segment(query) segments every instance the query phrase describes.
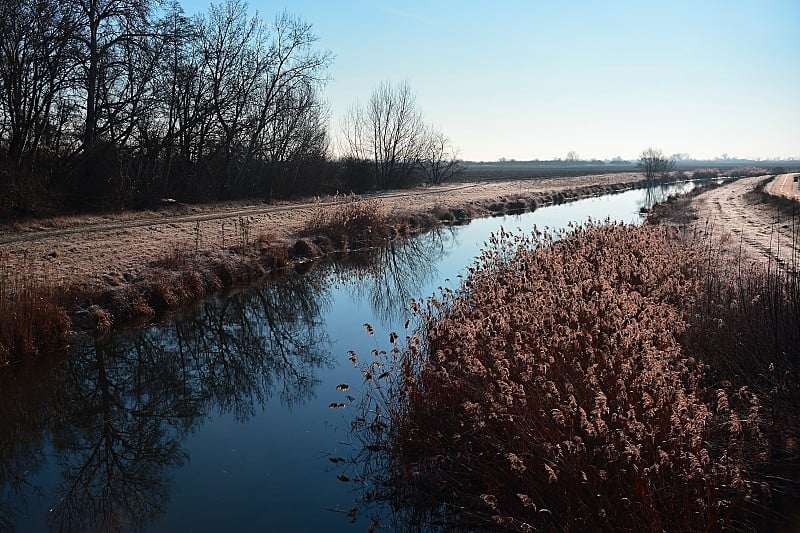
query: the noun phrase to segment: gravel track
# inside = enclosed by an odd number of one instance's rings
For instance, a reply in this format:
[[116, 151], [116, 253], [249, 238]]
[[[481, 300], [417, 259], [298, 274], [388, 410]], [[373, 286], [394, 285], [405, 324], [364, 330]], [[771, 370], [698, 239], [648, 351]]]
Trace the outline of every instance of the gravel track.
[[[740, 179], [697, 196], [694, 202], [700, 218], [698, 222], [704, 224], [704, 231], [727, 240], [729, 246], [739, 248], [745, 257], [751, 260], [776, 261], [784, 268], [790, 265], [798, 250], [800, 228], [797, 220], [780, 213], [772, 206], [766, 203], [757, 203], [747, 197], [747, 193], [753, 190], [765, 177], [761, 176]], [[792, 179], [793, 174], [776, 176], [773, 184]]]

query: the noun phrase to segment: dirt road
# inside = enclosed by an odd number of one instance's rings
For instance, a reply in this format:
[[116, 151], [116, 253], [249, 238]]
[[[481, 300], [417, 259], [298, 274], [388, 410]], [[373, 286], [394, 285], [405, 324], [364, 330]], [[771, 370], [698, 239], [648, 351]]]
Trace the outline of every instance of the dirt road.
[[[755, 202], [744, 196], [756, 187], [763, 177], [744, 178], [702, 194], [697, 197], [694, 203], [698, 210], [699, 219], [698, 223], [704, 224], [707, 231], [723, 238], [732, 249], [740, 249], [744, 255], [752, 260], [777, 260], [782, 266], [789, 264], [798, 246], [798, 221], [778, 213], [776, 209], [768, 204]], [[772, 184], [791, 183], [793, 174], [784, 174], [776, 177]]]
[[792, 173], [788, 174], [783, 174], [777, 177], [770, 186], [770, 190], [771, 194], [780, 195], [796, 199], [800, 199], [800, 181], [798, 181], [799, 173]]
[[[0, 228], [0, 253], [8, 254], [13, 261], [24, 257], [37, 277], [45, 282], [74, 284], [87, 287], [118, 286], [137, 279], [153, 261], [164, 257], [176, 249], [218, 250], [264, 234], [275, 240], [286, 239], [302, 228], [320, 204], [331, 203], [331, 198], [268, 204], [255, 201], [193, 206], [175, 205], [161, 210], [77, 217], [62, 217], [33, 221]], [[543, 192], [553, 193], [583, 186], [633, 182], [642, 179], [641, 174], [630, 173], [524, 180], [499, 180], [474, 183], [458, 183], [370, 195], [379, 198], [389, 212], [399, 213], [432, 211], [438, 207], [462, 207], [515, 196]]]

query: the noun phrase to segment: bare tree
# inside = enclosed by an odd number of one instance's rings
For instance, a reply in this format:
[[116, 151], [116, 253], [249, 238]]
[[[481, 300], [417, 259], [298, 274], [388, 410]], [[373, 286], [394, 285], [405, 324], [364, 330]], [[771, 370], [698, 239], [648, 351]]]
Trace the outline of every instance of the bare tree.
[[451, 140], [440, 131], [433, 127], [429, 127], [426, 132], [423, 150], [422, 167], [426, 177], [427, 182], [433, 184], [438, 184], [452, 179], [461, 173], [463, 169], [457, 157], [459, 152], [452, 144]]
[[674, 160], [666, 157], [660, 149], [655, 149], [650, 147], [642, 151], [639, 158], [638, 167], [642, 169], [647, 180], [651, 181], [658, 177], [663, 178], [674, 168], [675, 164]]
[[203, 26], [204, 69], [210, 80], [213, 110], [220, 130], [219, 144], [226, 154], [226, 172], [230, 186], [241, 184], [250, 170], [253, 162], [284, 161], [291, 147], [298, 146], [291, 142], [303, 124], [319, 123], [323, 110], [317, 93], [327, 79], [325, 72], [331, 60], [330, 52], [317, 50], [313, 47], [317, 39], [310, 25], [284, 12], [277, 16], [272, 24], [266, 24], [258, 16], [248, 17], [246, 4], [241, 0], [230, 0], [221, 7], [212, 6], [210, 18]]
[[[262, 144], [261, 135], [268, 126], [277, 122], [289, 123], [288, 131], [293, 131], [303, 115], [311, 109], [318, 109], [320, 104], [315, 91], [328, 80], [324, 72], [331, 61], [331, 53], [315, 50], [313, 46], [317, 39], [310, 25], [284, 11], [275, 20], [271, 26], [272, 30], [271, 41], [266, 48], [266, 69], [259, 82], [251, 132], [246, 154], [246, 161], [251, 160]], [[286, 145], [285, 141], [280, 143], [283, 149]]]
[[[43, 176], [42, 185], [57, 187], [52, 198], [92, 198], [134, 203], [178, 191], [193, 199], [260, 194], [280, 183], [282, 193], [290, 194], [300, 178], [327, 164], [327, 110], [321, 96], [332, 54], [317, 48], [311, 25], [283, 11], [271, 23], [249, 13], [245, 0], [226, 0], [193, 19], [185, 16], [177, 0], [1, 0], [0, 5], [0, 157], [1, 206], [21, 206], [7, 192], [22, 193], [35, 176]], [[35, 168], [37, 162], [48, 160], [52, 163]]]
[[153, 0], [72, 0], [77, 6], [79, 27], [83, 30], [76, 35], [79, 59], [84, 71], [82, 78], [85, 94], [85, 112], [82, 145], [83, 153], [92, 154], [98, 137], [109, 135], [111, 142], [123, 142], [133, 129], [132, 121], [141, 111], [141, 97], [153, 72], [154, 62], [150, 61], [148, 39], [152, 38], [150, 14]]
[[40, 143], [51, 125], [50, 116], [58, 93], [65, 87], [70, 66], [68, 59], [68, 40], [74, 28], [74, 22], [71, 11], [61, 3], [51, 0], [9, 0], [0, 6], [0, 125], [0, 131], [6, 130], [9, 157], [14, 165], [19, 165], [25, 157], [30, 163], [35, 159]]
[[396, 186], [410, 181], [415, 171], [420, 170], [425, 144], [425, 127], [420, 113], [417, 109], [415, 96], [406, 82], [396, 86], [384, 81], [373, 92], [365, 109], [355, 104], [349, 111], [343, 120], [343, 130], [349, 150], [349, 156], [372, 161], [375, 171], [376, 186], [380, 188]]

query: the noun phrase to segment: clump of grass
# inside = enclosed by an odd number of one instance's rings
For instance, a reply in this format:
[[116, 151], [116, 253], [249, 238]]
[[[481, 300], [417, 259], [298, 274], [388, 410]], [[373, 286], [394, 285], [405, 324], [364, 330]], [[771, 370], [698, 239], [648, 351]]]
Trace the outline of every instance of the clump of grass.
[[273, 233], [260, 233], [256, 239], [254, 245], [258, 255], [260, 263], [266, 268], [274, 270], [284, 268], [288, 265], [289, 260], [287, 247], [286, 243], [279, 239]]
[[56, 351], [68, 346], [70, 339], [70, 323], [64, 307], [61, 303], [62, 295], [58, 288], [44, 285], [34, 278], [32, 264], [28, 258], [14, 260], [6, 253], [0, 252], [0, 365], [42, 353]]
[[355, 249], [376, 244], [384, 240], [388, 236], [389, 218], [383, 205], [378, 199], [359, 199], [348, 195], [348, 197], [337, 197], [333, 204], [318, 205], [306, 227], [300, 234], [304, 236], [323, 236], [331, 240], [338, 249], [342, 250]]
[[[523, 530], [543, 528], [607, 530], [707, 530], [741, 523], [745, 502], [758, 501], [769, 488], [755, 476], [769, 455], [768, 439], [762, 434], [765, 413], [759, 396], [733, 371], [720, 381], [707, 351], [690, 352], [684, 345], [697, 348], [687, 340], [707, 333], [695, 325], [707, 304], [711, 266], [703, 248], [665, 228], [588, 224], [568, 234], [522, 236], [501, 232], [478, 259], [462, 289], [414, 306], [422, 325], [419, 337], [410, 337], [405, 348], [392, 350], [399, 373], [394, 390], [400, 401], [387, 403], [391, 498], [399, 504], [452, 525]], [[375, 381], [372, 367], [364, 375]]]

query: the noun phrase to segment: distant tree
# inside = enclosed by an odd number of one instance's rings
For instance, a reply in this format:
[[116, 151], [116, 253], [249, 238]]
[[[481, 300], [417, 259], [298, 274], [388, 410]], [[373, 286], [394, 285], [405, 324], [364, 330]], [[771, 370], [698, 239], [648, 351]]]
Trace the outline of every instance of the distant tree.
[[421, 114], [417, 109], [415, 96], [407, 83], [402, 83], [396, 86], [385, 81], [374, 90], [366, 107], [355, 105], [350, 108], [343, 121], [342, 129], [346, 139], [349, 156], [371, 160], [374, 166], [376, 186], [380, 188], [392, 187], [408, 182], [414, 172], [420, 168], [425, 146], [425, 128]]
[[458, 150], [452, 145], [451, 140], [440, 131], [430, 126], [425, 136], [425, 144], [423, 148], [423, 153], [422, 166], [428, 183], [437, 184], [450, 180], [462, 172], [462, 167], [460, 162], [457, 158]]
[[385, 81], [373, 91], [367, 106], [353, 105], [344, 117], [341, 127], [345, 144], [343, 151], [346, 160], [370, 161], [374, 167], [375, 186], [382, 188], [408, 185], [424, 178], [430, 183], [439, 183], [451, 179], [461, 171], [460, 163], [457, 159], [458, 149], [452, 145], [451, 140], [435, 127], [425, 123], [421, 113], [417, 110], [415, 96], [407, 83], [393, 85]]
[[642, 151], [639, 158], [638, 167], [642, 169], [647, 180], [651, 181], [658, 177], [663, 178], [674, 168], [675, 164], [674, 160], [666, 157], [660, 149], [655, 149], [650, 147]]
[[579, 154], [575, 151], [569, 151], [566, 156], [565, 161], [570, 162], [575, 162], [580, 160]]

